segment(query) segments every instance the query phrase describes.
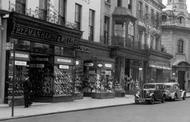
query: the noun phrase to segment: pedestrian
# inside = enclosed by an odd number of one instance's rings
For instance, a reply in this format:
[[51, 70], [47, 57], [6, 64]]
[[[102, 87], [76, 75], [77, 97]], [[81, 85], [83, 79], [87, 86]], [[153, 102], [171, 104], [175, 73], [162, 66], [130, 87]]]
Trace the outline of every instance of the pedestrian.
[[25, 108], [29, 107], [32, 103], [31, 94], [31, 89], [32, 87], [31, 82], [30, 82], [28, 77], [26, 77], [24, 83], [23, 82], [24, 92], [24, 102]]

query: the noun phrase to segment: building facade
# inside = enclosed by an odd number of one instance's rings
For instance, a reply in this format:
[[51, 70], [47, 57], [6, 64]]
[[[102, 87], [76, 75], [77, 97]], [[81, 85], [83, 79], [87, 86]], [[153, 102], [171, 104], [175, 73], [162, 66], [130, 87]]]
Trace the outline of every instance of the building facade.
[[[1, 40], [1, 75], [1, 97], [0, 95], [1, 102], [8, 102], [12, 94], [13, 82], [14, 80], [15, 98], [18, 104], [23, 102], [23, 87], [22, 83], [28, 76], [33, 85], [34, 97], [35, 101], [55, 102], [64, 101], [70, 101], [81, 98], [84, 96], [90, 96], [94, 98], [104, 98], [118, 96], [123, 96], [124, 90], [129, 91], [135, 91], [136, 87], [140, 87], [143, 83], [154, 79], [156, 83], [167, 77], [162, 75], [165, 70], [169, 70], [168, 61], [172, 56], [161, 51], [160, 35], [160, 30], [152, 25], [148, 24], [143, 21], [141, 26], [138, 8], [140, 2], [131, 0], [34, 0], [10, 0], [8, 1], [1, 1], [1, 27], [2, 27], [0, 36]], [[163, 7], [160, 1], [144, 1], [159, 12]], [[151, 74], [153, 71], [158, 72], [157, 75]], [[149, 9], [148, 14], [153, 9]], [[152, 12], [154, 18], [155, 12]]]
[[150, 1], [144, 0], [138, 0], [137, 3], [137, 17], [139, 18], [137, 23], [138, 25], [138, 42], [142, 45], [138, 48], [145, 49], [147, 52], [148, 57], [147, 70], [147, 77], [148, 81], [165, 82], [169, 80], [170, 78], [171, 71], [170, 64], [169, 60], [173, 57], [172, 56], [167, 54], [168, 53], [164, 52], [161, 42], [162, 42], [161, 35], [162, 33], [160, 20], [161, 16], [162, 8], [163, 10], [164, 6], [162, 3], [162, 0], [154, 0]]
[[189, 71], [190, 71], [189, 66], [190, 61], [189, 52], [189, 48], [190, 24], [190, 20], [189, 22], [190, 15], [187, 10], [186, 0], [181, 1], [175, 0], [168, 1], [167, 5], [162, 14], [162, 38], [163, 42], [162, 43], [165, 47], [168, 53], [172, 54], [173, 56], [172, 60], [171, 58], [171, 62], [173, 73], [173, 78], [180, 83], [180, 88], [187, 90], [190, 90]]

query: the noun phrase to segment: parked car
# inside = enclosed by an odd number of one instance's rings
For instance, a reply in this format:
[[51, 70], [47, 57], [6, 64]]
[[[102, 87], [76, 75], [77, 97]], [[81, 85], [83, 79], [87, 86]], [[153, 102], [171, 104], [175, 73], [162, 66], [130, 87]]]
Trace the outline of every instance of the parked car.
[[137, 91], [137, 93], [135, 95], [135, 103], [137, 103], [148, 102], [153, 104], [156, 101], [165, 102], [164, 87], [164, 85], [160, 83], [146, 83], [144, 84], [142, 89]]
[[165, 90], [165, 95], [167, 100], [178, 100], [176, 99], [181, 100], [181, 99], [185, 100], [186, 96], [186, 91], [183, 90], [179, 88], [179, 84], [176, 82], [170, 82], [166, 83], [163, 83]]

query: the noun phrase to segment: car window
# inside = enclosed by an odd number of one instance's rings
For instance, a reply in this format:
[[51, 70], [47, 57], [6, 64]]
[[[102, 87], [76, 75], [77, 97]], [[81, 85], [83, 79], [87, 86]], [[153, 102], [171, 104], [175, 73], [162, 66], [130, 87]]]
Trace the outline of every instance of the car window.
[[157, 89], [164, 89], [164, 85], [159, 84], [158, 86], [157, 84]]
[[169, 85], [165, 85], [166, 90], [167, 89], [170, 89], [172, 87]]
[[145, 85], [144, 86], [145, 89], [150, 89], [155, 88], [155, 85], [149, 84], [147, 84]]

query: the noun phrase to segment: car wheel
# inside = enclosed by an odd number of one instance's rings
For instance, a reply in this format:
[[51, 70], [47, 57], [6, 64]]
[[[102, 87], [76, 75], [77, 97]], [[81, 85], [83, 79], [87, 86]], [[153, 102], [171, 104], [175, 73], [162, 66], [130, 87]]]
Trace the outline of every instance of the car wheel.
[[150, 101], [151, 104], [154, 104], [155, 100], [153, 96], [152, 99]]
[[167, 97], [163, 96], [161, 102], [164, 103], [166, 98]]
[[173, 101], [176, 101], [177, 99], [177, 94], [175, 93]]
[[185, 100], [186, 98], [186, 94], [185, 92], [182, 99]]

